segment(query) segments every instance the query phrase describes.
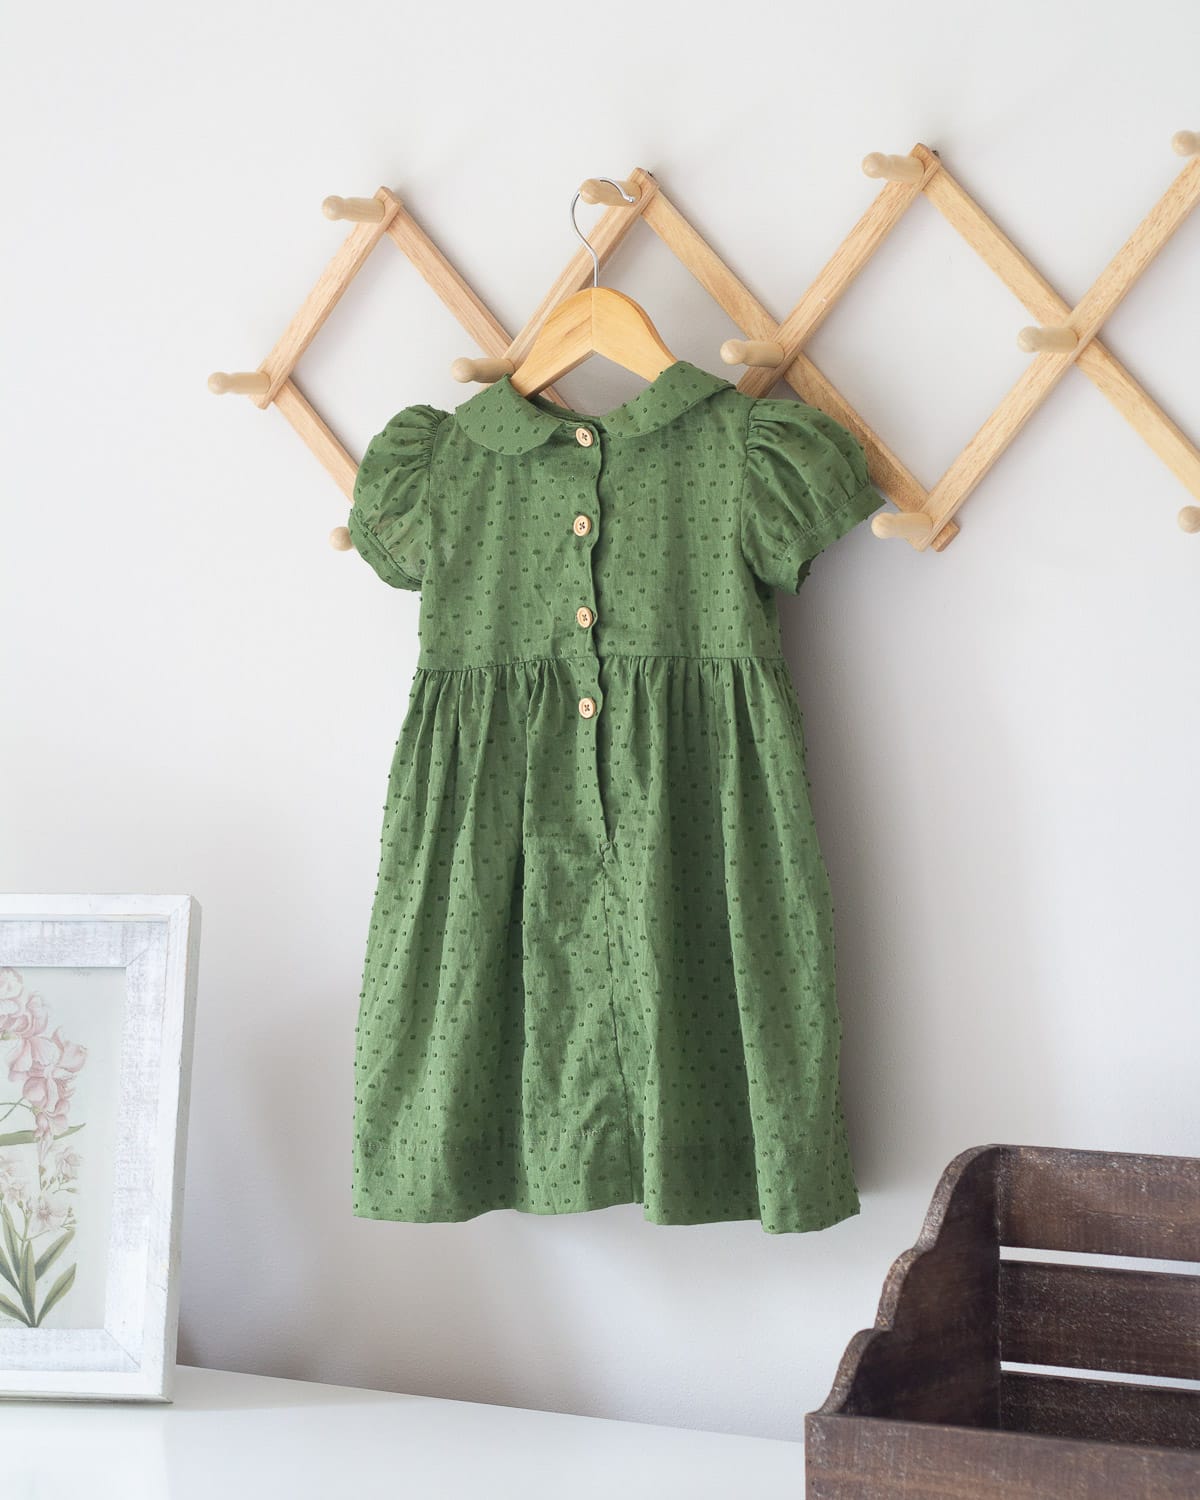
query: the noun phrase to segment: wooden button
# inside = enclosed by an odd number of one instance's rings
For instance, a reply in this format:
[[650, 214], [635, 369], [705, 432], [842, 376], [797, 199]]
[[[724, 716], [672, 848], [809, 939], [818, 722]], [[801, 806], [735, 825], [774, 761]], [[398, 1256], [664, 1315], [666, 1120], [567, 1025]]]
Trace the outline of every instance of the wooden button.
[[591, 609], [586, 606], [580, 606], [576, 612], [576, 619], [579, 626], [586, 629], [592, 625], [595, 617]]
[[584, 719], [589, 719], [594, 716], [597, 711], [597, 706], [595, 700], [590, 697], [584, 697], [579, 700], [578, 708], [580, 714]]
[[573, 525], [574, 533], [579, 536], [585, 536], [591, 531], [591, 520], [586, 514], [580, 514], [576, 516]]
[[576, 441], [582, 446], [590, 446], [593, 442], [593, 435], [590, 429], [580, 426], [575, 431]]

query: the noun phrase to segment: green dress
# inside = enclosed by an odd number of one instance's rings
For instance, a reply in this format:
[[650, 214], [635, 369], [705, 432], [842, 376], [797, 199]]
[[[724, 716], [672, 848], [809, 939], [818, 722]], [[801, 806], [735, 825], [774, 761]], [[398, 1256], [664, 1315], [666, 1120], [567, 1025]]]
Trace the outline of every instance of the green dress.
[[816, 554], [881, 505], [857, 438], [817, 408], [791, 399], [747, 397], [731, 382], [681, 359], [602, 417], [519, 394], [506, 376], [448, 412], [422, 403], [400, 410], [371, 441], [359, 468], [348, 526], [357, 551], [391, 587], [420, 591], [419, 656], [390, 768], [356, 1029], [352, 1212], [361, 1218], [460, 1221], [502, 1207], [550, 1215], [636, 1202], [656, 1225], [756, 1219], [767, 1232], [819, 1230], [859, 1211], [841, 1105], [831, 897], [810, 807], [801, 714], [782, 649], [774, 590], [797, 591]]

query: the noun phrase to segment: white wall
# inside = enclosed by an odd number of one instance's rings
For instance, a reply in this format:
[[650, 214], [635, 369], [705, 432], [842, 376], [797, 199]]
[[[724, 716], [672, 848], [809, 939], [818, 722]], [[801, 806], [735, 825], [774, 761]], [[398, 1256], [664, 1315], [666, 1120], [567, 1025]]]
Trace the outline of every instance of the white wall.
[[[0, 77], [6, 154], [3, 524], [0, 885], [9, 890], [191, 891], [203, 905], [203, 943], [185, 1234], [181, 1352], [191, 1363], [787, 1438], [825, 1395], [847, 1338], [872, 1318], [885, 1269], [915, 1237], [940, 1168], [961, 1148], [992, 1140], [1175, 1153], [1200, 1150], [1196, 1061], [1200, 542], [1175, 527], [1187, 492], [1082, 375], [1073, 370], [961, 512], [962, 535], [942, 557], [856, 532], [819, 560], [799, 599], [783, 600], [788, 646], [808, 728], [816, 813], [835, 888], [848, 1112], [864, 1198], [862, 1215], [817, 1236], [766, 1236], [754, 1222], [663, 1229], [634, 1206], [551, 1219], [500, 1211], [463, 1225], [358, 1222], [349, 1209], [352, 1033], [389, 761], [415, 659], [417, 603], [325, 544], [346, 503], [281, 417], [205, 391], [209, 370], [256, 366], [345, 232], [319, 215], [323, 196], [394, 188], [510, 328], [521, 325], [573, 248], [566, 208], [581, 177], [645, 167], [770, 308], [785, 313], [878, 189], [858, 169], [864, 153], [927, 142], [1070, 301], [1081, 295], [1182, 165], [1167, 146], [1175, 129], [1200, 127], [1195, 0], [1053, 5], [1015, 0], [982, 21], [958, 3], [688, 7], [239, 3], [85, 5], [12, 12]], [[925, 202], [918, 203], [809, 351], [928, 484], [1025, 367], [1014, 336], [1029, 317]], [[402, 404], [464, 400], [447, 367], [470, 343], [414, 272], [385, 244], [330, 321], [298, 377], [354, 452]], [[1200, 438], [1200, 215], [1195, 216], [1113, 317], [1105, 339], [1193, 438]], [[716, 370], [729, 326], [647, 229], [638, 229], [605, 278], [642, 300], [675, 352]], [[636, 380], [597, 360], [562, 384], [567, 398], [601, 410], [634, 393]]]

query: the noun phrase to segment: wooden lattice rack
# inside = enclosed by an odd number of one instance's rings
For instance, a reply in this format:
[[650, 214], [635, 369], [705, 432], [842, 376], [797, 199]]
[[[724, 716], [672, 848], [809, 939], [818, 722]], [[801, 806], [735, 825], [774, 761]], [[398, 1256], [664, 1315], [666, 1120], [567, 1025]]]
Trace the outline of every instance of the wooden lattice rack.
[[[958, 532], [957, 511], [1073, 364], [1086, 374], [1199, 501], [1200, 451], [1098, 338], [1101, 326], [1200, 200], [1200, 133], [1179, 132], [1172, 145], [1190, 159], [1079, 303], [1073, 309], [992, 221], [930, 149], [918, 143], [906, 156], [868, 155], [862, 168], [885, 182], [874, 200], [788, 314], [779, 321], [760, 303], [669, 199], [651, 174], [638, 167], [624, 181], [638, 201], [607, 207], [588, 238], [604, 265], [640, 219], [654, 231], [746, 337], [725, 345], [724, 357], [751, 362], [737, 385], [750, 396], [764, 395], [783, 379], [802, 400], [820, 408], [855, 433], [865, 448], [873, 481], [898, 509], [876, 515], [871, 526], [879, 536], [901, 536], [918, 550], [943, 551]], [[920, 193], [924, 195], [1011, 290], [1038, 324], [1020, 331], [1019, 342], [1032, 355], [1029, 366], [933, 486], [928, 491], [803, 351], [805, 345]], [[384, 236], [392, 239], [488, 358], [519, 362], [547, 316], [562, 299], [585, 286], [593, 275], [593, 261], [584, 247], [574, 254], [519, 333], [510, 335], [394, 193], [383, 187], [370, 199], [326, 199], [326, 215], [356, 222], [273, 350], [256, 371], [210, 376], [210, 390], [247, 393], [260, 407], [277, 406], [350, 499], [358, 465], [298, 387], [294, 378], [297, 363], [365, 260]], [[1186, 506], [1178, 515], [1183, 529], [1200, 532], [1200, 506]], [[335, 545], [347, 546], [344, 526], [334, 533]]]

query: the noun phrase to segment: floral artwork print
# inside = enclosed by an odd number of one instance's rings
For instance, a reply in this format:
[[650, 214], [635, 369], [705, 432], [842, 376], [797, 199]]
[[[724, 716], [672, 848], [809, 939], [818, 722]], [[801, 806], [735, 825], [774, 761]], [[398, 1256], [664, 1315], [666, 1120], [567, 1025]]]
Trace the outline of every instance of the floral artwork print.
[[56, 1264], [76, 1234], [75, 1204], [81, 1157], [65, 1140], [83, 1128], [83, 1122], [70, 1124], [70, 1110], [77, 1077], [87, 1061], [87, 1048], [64, 1037], [58, 1027], [53, 1028], [42, 995], [26, 989], [23, 976], [16, 969], [0, 967], [0, 1070], [7, 1063], [7, 1089], [0, 1073], [0, 1317], [30, 1328], [40, 1326], [48, 1313], [66, 1297], [75, 1281], [76, 1265], [60, 1270]]

